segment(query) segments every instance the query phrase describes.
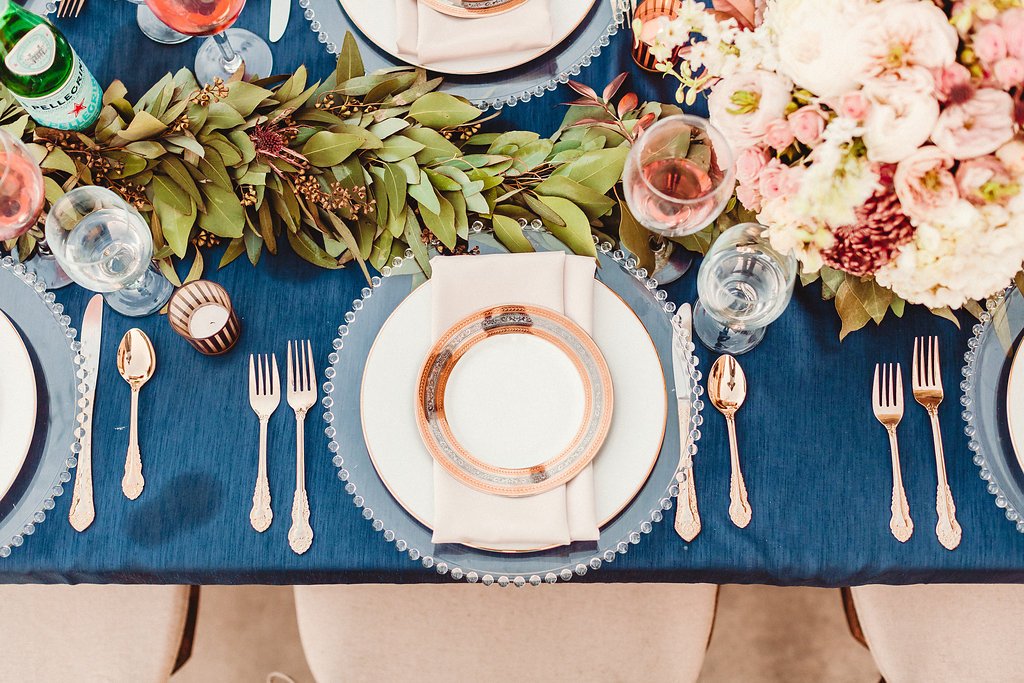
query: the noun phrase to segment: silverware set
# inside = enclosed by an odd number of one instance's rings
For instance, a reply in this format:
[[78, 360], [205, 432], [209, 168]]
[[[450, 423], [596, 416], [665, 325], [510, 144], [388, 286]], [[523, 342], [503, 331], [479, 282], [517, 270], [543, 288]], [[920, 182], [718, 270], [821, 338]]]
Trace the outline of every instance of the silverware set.
[[[932, 430], [937, 477], [936, 502], [937, 523], [936, 536], [943, 547], [952, 550], [959, 546], [963, 532], [956, 518], [956, 508], [947, 479], [938, 408], [944, 398], [937, 337], [917, 337], [914, 343], [912, 367], [912, 392], [915, 399], [927, 412]], [[904, 413], [904, 394], [901, 365], [891, 364], [876, 365], [872, 389], [872, 406], [875, 417], [885, 428], [889, 436], [893, 476], [890, 528], [894, 538], [905, 543], [913, 533], [913, 526], [903, 482], [896, 431]]]
[[[287, 351], [286, 383], [287, 401], [296, 416], [296, 482], [291, 511], [291, 526], [288, 533], [289, 545], [296, 554], [303, 554], [310, 548], [313, 538], [313, 531], [309, 522], [310, 510], [305, 484], [304, 439], [304, 423], [306, 415], [317, 399], [317, 381], [310, 340], [288, 342]], [[280, 404], [281, 393], [276, 355], [249, 356], [249, 395], [250, 405], [260, 424], [258, 470], [249, 522], [256, 531], [263, 532], [271, 525], [273, 516], [267, 470], [267, 431], [270, 418]]]

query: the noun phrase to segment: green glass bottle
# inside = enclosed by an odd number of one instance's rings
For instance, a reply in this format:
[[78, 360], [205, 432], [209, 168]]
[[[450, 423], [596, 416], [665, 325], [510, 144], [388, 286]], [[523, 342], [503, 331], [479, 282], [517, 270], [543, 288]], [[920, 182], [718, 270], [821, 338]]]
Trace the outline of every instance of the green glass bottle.
[[83, 130], [92, 126], [98, 118], [102, 105], [102, 92], [98, 83], [61, 33], [45, 19], [22, 8], [10, 0], [0, 0], [0, 81], [17, 99], [39, 125], [60, 130]]

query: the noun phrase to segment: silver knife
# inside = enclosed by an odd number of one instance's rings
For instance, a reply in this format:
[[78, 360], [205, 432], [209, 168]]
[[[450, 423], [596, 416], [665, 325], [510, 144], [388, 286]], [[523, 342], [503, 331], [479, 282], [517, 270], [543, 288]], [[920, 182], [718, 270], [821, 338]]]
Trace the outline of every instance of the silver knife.
[[680, 459], [676, 474], [679, 490], [674, 528], [685, 541], [692, 541], [701, 531], [701, 522], [697, 505], [692, 458], [689, 453], [690, 443], [690, 413], [692, 402], [690, 387], [689, 357], [691, 353], [688, 348], [692, 334], [692, 316], [690, 304], [683, 304], [672, 320], [673, 332], [672, 355], [674, 380], [677, 404], [680, 445]]
[[95, 520], [92, 474], [91, 449], [93, 418], [101, 342], [103, 305], [102, 295], [96, 294], [89, 301], [82, 324], [81, 343], [80, 352], [85, 359], [83, 364], [85, 391], [85, 403], [79, 415], [79, 423], [83, 431], [80, 441], [80, 451], [77, 457], [76, 477], [74, 486], [69, 518], [72, 527], [81, 533]]
[[283, 36], [289, 20], [291, 0], [271, 0], [269, 38], [271, 42], [277, 42]]

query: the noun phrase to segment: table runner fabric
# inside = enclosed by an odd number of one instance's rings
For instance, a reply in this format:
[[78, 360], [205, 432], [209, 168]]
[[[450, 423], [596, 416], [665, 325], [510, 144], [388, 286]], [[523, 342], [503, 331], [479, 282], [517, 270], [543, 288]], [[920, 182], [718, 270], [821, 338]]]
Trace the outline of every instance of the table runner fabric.
[[[593, 328], [593, 281], [596, 264], [593, 258], [567, 255], [559, 251], [527, 254], [435, 257], [432, 261], [432, 315], [433, 335], [436, 339], [466, 316], [487, 307], [509, 304], [528, 304], [542, 306], [567, 316], [588, 332]], [[595, 511], [593, 470], [590, 464], [565, 485], [534, 496], [511, 498], [484, 493], [459, 482], [438, 463], [434, 462], [434, 543], [468, 543], [478, 547], [496, 548], [565, 545], [573, 541], [596, 541], [599, 535]]]
[[492, 17], [462, 18], [443, 14], [416, 0], [394, 0], [396, 4], [397, 40], [398, 52], [413, 61], [424, 64], [504, 53], [512, 53], [545, 47], [551, 43], [551, 18], [548, 0], [531, 0], [512, 10]]
[[[838, 341], [840, 326], [831, 302], [821, 302], [818, 284], [798, 289], [790, 306], [757, 349], [741, 358], [751, 391], [738, 416], [740, 449], [754, 519], [745, 530], [728, 523], [729, 456], [723, 419], [707, 405], [695, 465], [703, 531], [691, 544], [684, 543], [672, 529], [673, 510], [622, 557], [572, 581], [663, 581], [834, 586], [880, 583], [905, 584], [927, 582], [1024, 582], [1024, 539], [996, 506], [970, 456], [960, 414], [958, 382], [972, 320], [962, 316], [960, 328], [916, 308]], [[287, 512], [294, 482], [294, 423], [284, 404], [271, 420], [269, 474], [277, 519], [267, 532], [258, 535], [247, 524], [256, 462], [257, 423], [246, 401], [245, 366], [249, 352], [283, 352], [286, 338], [311, 338], [320, 369], [341, 318], [366, 282], [356, 267], [326, 272], [299, 261], [283, 247], [280, 256], [265, 255], [255, 269], [244, 258], [221, 270], [213, 269], [220, 253], [209, 255], [206, 275], [228, 288], [244, 326], [238, 348], [220, 358], [201, 357], [173, 333], [160, 315], [134, 321], [106, 311], [93, 452], [97, 521], [82, 535], [67, 524], [71, 485], [24, 545], [0, 561], [0, 582], [279, 584], [453, 581], [398, 551], [359, 514], [331, 462], [318, 403], [307, 420], [307, 482], [316, 537], [308, 553], [297, 557], [287, 547]], [[902, 545], [888, 533], [891, 475], [886, 435], [870, 413], [870, 380], [875, 362], [900, 361], [909, 369], [913, 335], [938, 334], [947, 396], [940, 409], [949, 476], [964, 537], [957, 551], [944, 550], [934, 538], [935, 472], [930, 429], [924, 411], [910, 400], [899, 432], [905, 481], [916, 532]], [[153, 46], [137, 29], [133, 4], [90, 2], [79, 17], [58, 23], [102, 83], [121, 77], [135, 98], [165, 73], [193, 61], [195, 40], [178, 47]], [[161, 360], [157, 374], [143, 390], [140, 425], [147, 484], [142, 498], [129, 503], [120, 492], [128, 419], [128, 389], [112, 366], [118, 340], [133, 325], [149, 333]], [[578, 79], [599, 89], [623, 70], [632, 72], [626, 86], [645, 98], [673, 101], [673, 83], [641, 72], [630, 64], [628, 32], [619, 35]], [[335, 64], [299, 15], [294, 15], [283, 39], [274, 46], [276, 72], [289, 72], [306, 63], [313, 78], [325, 76]], [[564, 88], [502, 112], [499, 126], [551, 134], [564, 114], [557, 104], [574, 98]], [[56, 293], [78, 328], [89, 294], [75, 286]], [[253, 3], [242, 14], [238, 26], [266, 34], [267, 7]], [[694, 271], [667, 290], [673, 302], [693, 301], [696, 295]], [[696, 353], [705, 376], [714, 356], [698, 344]], [[363, 51], [368, 69], [383, 64], [375, 50]], [[96, 40], [107, 33], [117, 41]]]

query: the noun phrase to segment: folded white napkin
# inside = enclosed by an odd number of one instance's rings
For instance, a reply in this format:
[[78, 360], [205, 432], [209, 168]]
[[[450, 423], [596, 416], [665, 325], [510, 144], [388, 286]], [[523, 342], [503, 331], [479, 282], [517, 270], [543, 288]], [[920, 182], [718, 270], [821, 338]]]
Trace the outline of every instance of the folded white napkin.
[[[496, 549], [518, 549], [567, 544], [579, 540], [597, 540], [599, 533], [595, 512], [593, 471], [590, 465], [564, 486], [533, 496], [516, 498], [487, 494], [460, 483], [435, 461], [433, 466], [434, 498], [433, 543], [462, 543]], [[435, 339], [464, 317], [486, 307], [507, 304], [532, 304], [546, 307], [567, 316], [589, 333], [593, 323], [593, 283], [595, 264], [594, 259], [555, 252], [529, 254], [435, 257], [432, 261], [432, 331]]]
[[552, 31], [549, 0], [530, 0], [510, 11], [493, 16], [474, 18], [462, 18], [445, 15], [416, 0], [396, 0], [397, 46], [399, 55], [421, 64], [504, 53], [513, 53], [525, 50], [547, 47], [551, 42]]

